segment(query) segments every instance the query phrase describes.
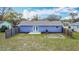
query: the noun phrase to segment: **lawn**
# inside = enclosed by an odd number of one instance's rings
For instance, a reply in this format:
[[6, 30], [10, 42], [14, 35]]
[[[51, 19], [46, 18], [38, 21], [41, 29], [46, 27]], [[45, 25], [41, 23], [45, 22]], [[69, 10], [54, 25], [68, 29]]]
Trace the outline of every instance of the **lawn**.
[[[73, 38], [71, 38], [64, 36], [64, 38], [59, 37], [61, 38], [53, 38], [51, 37], [51, 38], [47, 36], [52, 36], [54, 35], [52, 34], [53, 35], [49, 34], [41, 34], [35, 35], [31, 34], [33, 35], [29, 34], [19, 34], [8, 39], [5, 39], [4, 37], [4, 33], [0, 33], [0, 51], [79, 51], [79, 33], [73, 33]], [[56, 34], [57, 36], [62, 35], [64, 34]]]

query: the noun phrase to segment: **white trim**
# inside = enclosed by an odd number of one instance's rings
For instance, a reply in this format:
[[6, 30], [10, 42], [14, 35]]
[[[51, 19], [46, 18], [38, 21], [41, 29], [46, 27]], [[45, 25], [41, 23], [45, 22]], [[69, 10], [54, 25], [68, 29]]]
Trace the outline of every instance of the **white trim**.
[[32, 31], [35, 32], [39, 32], [39, 30], [38, 26], [34, 25], [36, 26], [33, 26]]
[[41, 34], [41, 32], [39, 32], [39, 30], [38, 26], [35, 25], [34, 27], [33, 25], [32, 32], [28, 33], [31, 34]]

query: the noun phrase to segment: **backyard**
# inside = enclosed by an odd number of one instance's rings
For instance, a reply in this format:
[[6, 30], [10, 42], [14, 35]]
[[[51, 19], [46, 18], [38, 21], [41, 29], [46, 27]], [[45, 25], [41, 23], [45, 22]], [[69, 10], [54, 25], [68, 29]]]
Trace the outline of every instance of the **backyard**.
[[35, 34], [36, 35], [30, 34], [17, 34], [17, 35], [12, 37], [8, 39], [5, 39], [4, 37], [4, 33], [0, 33], [0, 51], [74, 51], [72, 50], [77, 51], [79, 50], [79, 33], [73, 33], [73, 38], [68, 37], [60, 33], [54, 34], [37, 34], [39, 35]]

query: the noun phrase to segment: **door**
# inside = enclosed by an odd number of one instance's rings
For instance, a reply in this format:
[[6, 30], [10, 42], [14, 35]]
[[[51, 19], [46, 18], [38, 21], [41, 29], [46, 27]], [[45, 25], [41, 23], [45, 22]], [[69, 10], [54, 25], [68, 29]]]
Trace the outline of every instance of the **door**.
[[38, 26], [33, 26], [32, 32], [38, 32], [39, 30]]

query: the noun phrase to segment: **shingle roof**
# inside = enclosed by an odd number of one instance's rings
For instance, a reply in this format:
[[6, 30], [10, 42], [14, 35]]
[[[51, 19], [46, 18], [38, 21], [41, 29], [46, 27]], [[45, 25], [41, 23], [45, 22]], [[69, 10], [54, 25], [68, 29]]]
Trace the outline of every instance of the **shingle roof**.
[[71, 24], [72, 26], [75, 25], [79, 25], [79, 22], [76, 22]]
[[46, 26], [55, 25], [56, 26], [63, 25], [61, 21], [22, 21], [21, 23], [16, 26], [28, 25], [48, 25]]

